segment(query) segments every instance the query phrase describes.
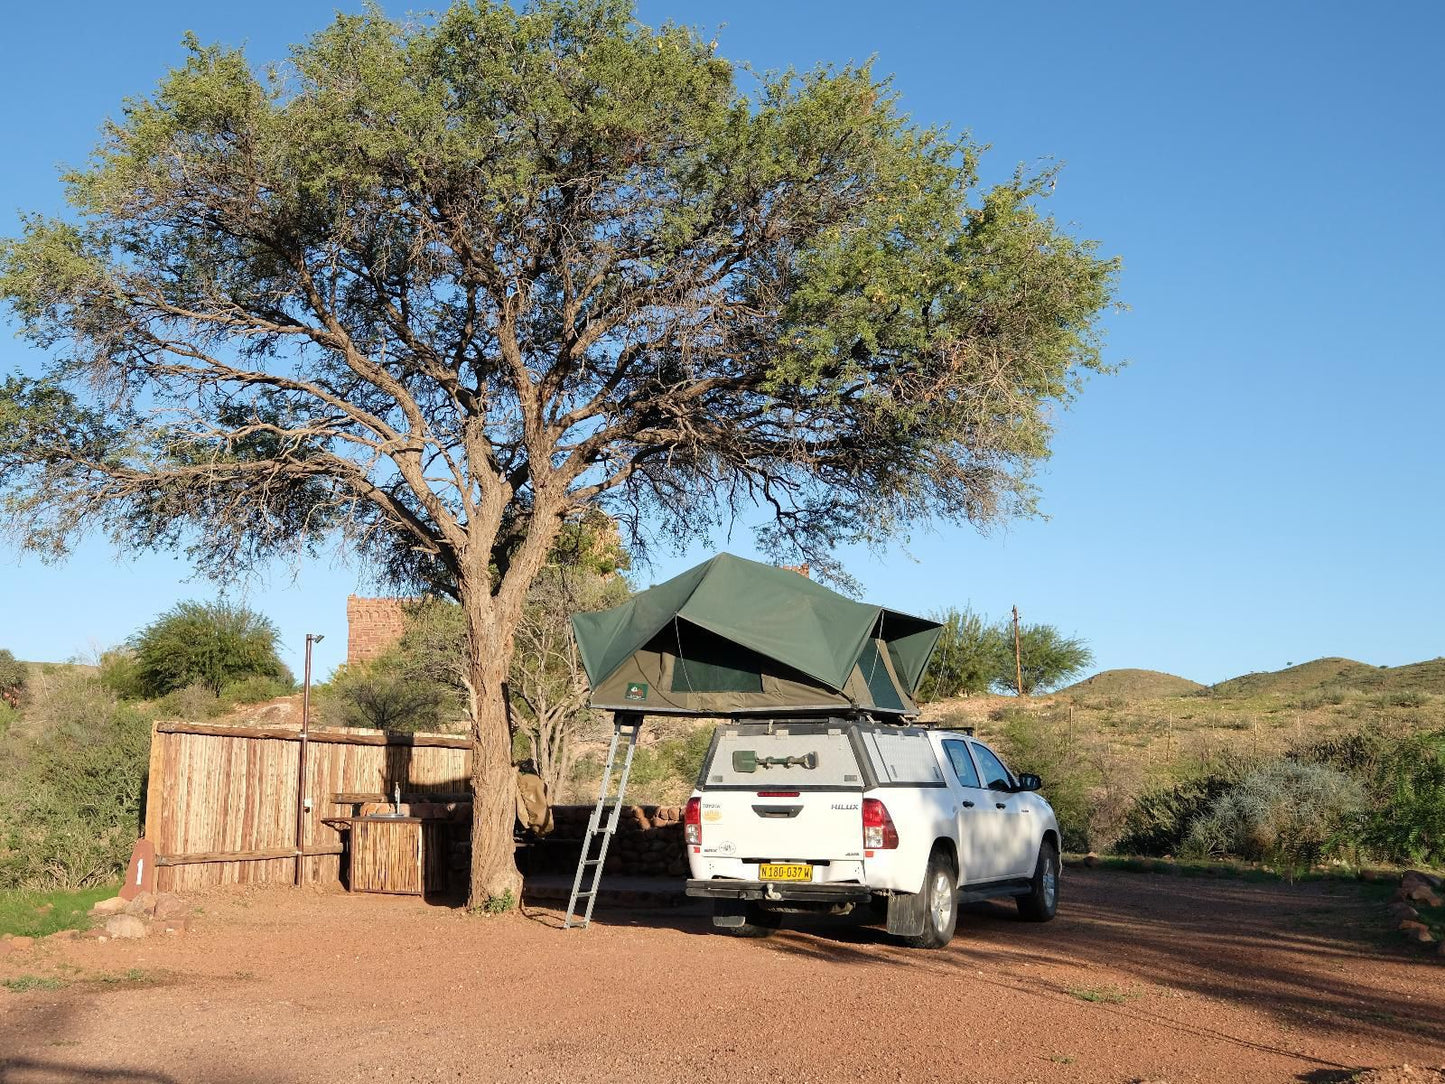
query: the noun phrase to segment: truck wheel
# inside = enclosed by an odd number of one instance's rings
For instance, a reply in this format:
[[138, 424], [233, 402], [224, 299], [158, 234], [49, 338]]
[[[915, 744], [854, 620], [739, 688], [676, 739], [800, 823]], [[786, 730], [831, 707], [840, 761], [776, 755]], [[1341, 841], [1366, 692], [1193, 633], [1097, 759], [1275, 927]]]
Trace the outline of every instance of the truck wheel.
[[957, 920], [957, 876], [949, 859], [941, 851], [934, 851], [930, 857], [922, 891], [924, 907], [924, 928], [921, 935], [904, 939], [910, 947], [929, 949], [943, 948], [952, 940]]
[[1039, 922], [1048, 921], [1056, 915], [1060, 874], [1060, 864], [1057, 846], [1050, 839], [1045, 839], [1041, 844], [1036, 866], [1028, 893], [1017, 897], [1017, 904], [1020, 915], [1026, 920]]
[[750, 938], [761, 938], [769, 936], [781, 926], [781, 916], [774, 912], [767, 911], [754, 903], [745, 904], [740, 915], [736, 904], [724, 905], [715, 903], [714, 926], [718, 931], [735, 937]]

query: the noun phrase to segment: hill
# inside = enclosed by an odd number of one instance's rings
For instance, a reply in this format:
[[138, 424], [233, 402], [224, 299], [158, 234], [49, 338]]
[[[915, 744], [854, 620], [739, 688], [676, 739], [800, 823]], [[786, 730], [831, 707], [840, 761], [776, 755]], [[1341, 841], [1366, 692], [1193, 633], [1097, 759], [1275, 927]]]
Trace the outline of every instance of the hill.
[[1242, 698], [1265, 696], [1296, 698], [1309, 693], [1352, 690], [1365, 693], [1428, 693], [1445, 694], [1445, 657], [1396, 667], [1379, 667], [1344, 658], [1327, 657], [1277, 671], [1246, 674], [1212, 686], [1211, 694], [1217, 697]]
[[1134, 699], [1156, 699], [1189, 695], [1203, 690], [1205, 686], [1189, 679], [1159, 671], [1126, 668], [1103, 671], [1061, 690], [1061, 694], [1082, 693], [1104, 696], [1118, 696]]

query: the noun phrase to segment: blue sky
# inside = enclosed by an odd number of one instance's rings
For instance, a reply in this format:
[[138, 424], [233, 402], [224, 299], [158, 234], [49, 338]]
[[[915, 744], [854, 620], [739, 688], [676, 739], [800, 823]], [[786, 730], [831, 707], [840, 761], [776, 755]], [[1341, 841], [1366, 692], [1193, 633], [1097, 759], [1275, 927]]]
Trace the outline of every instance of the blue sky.
[[[965, 529], [923, 530], [883, 555], [843, 554], [872, 599], [923, 613], [951, 603], [1053, 623], [1090, 640], [1100, 666], [1162, 669], [1206, 681], [1332, 654], [1397, 665], [1445, 653], [1445, 577], [1440, 569], [1445, 520], [1440, 424], [1445, 379], [1440, 332], [1445, 216], [1439, 197], [1445, 154], [1437, 46], [1445, 37], [1445, 6], [1425, 2], [1374, 7], [1342, 3], [1086, 4], [646, 2], [644, 21], [683, 21], [718, 35], [721, 54], [766, 68], [876, 58], [919, 123], [949, 123], [992, 145], [986, 175], [1050, 157], [1065, 162], [1051, 212], [1125, 261], [1120, 293], [1131, 310], [1108, 319], [1110, 359], [1130, 363], [1118, 376], [1096, 378], [1059, 422], [1053, 457], [1040, 475], [1046, 519], [1013, 523], [986, 536]], [[163, 2], [24, 5], [9, 13], [0, 46], [0, 235], [17, 231], [17, 210], [60, 211], [56, 166], [84, 159], [102, 119], [180, 60], [182, 32], [247, 48], [256, 63], [273, 59], [328, 20], [335, 4], [295, 0], [214, 6]], [[94, 540], [58, 568], [0, 553], [0, 643], [22, 657], [58, 660], [117, 642], [176, 601], [215, 592], [172, 555], [118, 554]], [[294, 665], [307, 631], [326, 634], [316, 656], [321, 675], [344, 657], [346, 594], [367, 589], [344, 563], [327, 559], [282, 569], [237, 593], [278, 622]], [[0, 336], [0, 372], [35, 366], [35, 358], [7, 333]], [[658, 582], [707, 554], [662, 555], [641, 578]], [[751, 556], [750, 538], [742, 530], [718, 546]]]

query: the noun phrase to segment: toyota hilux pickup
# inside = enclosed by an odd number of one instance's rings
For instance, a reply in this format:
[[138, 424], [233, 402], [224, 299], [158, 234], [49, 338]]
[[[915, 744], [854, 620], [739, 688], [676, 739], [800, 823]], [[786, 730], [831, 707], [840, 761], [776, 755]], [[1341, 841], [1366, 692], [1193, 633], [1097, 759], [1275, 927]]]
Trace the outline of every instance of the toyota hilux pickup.
[[1023, 918], [1045, 922], [1056, 914], [1060, 876], [1060, 834], [1053, 808], [1039, 793], [1039, 777], [1013, 774], [989, 746], [968, 733], [837, 718], [824, 720], [737, 721], [718, 726], [684, 817], [690, 873], [687, 895], [713, 900], [715, 927], [742, 936], [762, 936], [779, 925], [784, 914], [850, 914], [886, 924], [886, 930], [918, 948], [939, 948], [953, 939], [959, 903], [1013, 896]]

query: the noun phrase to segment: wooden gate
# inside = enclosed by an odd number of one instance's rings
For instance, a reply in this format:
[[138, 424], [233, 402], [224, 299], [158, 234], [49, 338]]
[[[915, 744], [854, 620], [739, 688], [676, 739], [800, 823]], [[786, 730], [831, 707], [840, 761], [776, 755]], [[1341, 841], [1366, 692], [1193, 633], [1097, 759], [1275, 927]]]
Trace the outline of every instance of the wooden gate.
[[308, 735], [302, 840], [297, 841], [298, 772], [301, 744], [300, 725], [242, 726], [161, 721], [153, 728], [144, 833], [156, 849], [157, 891], [183, 891], [225, 883], [292, 883], [300, 861], [303, 883], [334, 882], [340, 878], [341, 835], [322, 820], [351, 813], [351, 805], [334, 801], [336, 795], [390, 794], [397, 784], [407, 794], [454, 794], [470, 791], [471, 743], [466, 737], [434, 734], [395, 734], [351, 729], [311, 728]]

